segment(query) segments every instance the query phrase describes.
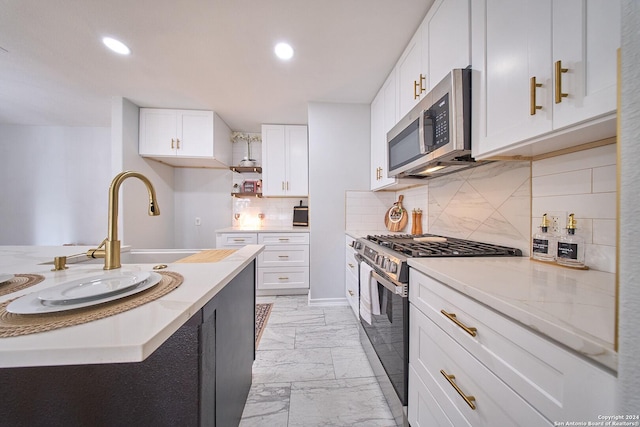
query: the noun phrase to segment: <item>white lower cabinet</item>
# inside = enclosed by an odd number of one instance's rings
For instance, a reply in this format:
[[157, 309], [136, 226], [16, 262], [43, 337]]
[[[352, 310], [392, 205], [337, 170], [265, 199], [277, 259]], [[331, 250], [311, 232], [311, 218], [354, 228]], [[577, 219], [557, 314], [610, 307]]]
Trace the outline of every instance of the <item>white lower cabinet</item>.
[[614, 412], [615, 378], [613, 374], [499, 313], [434, 279], [411, 268], [410, 279], [410, 366], [408, 415], [411, 426], [432, 425], [455, 425], [494, 426], [498, 425], [541, 426], [568, 420], [598, 421], [598, 415]]
[[354, 245], [355, 239], [347, 234], [346, 239], [345, 270], [345, 296], [357, 319], [359, 316], [359, 265], [355, 258], [356, 252], [353, 245]]
[[265, 245], [263, 252], [258, 255], [257, 284], [257, 290], [259, 294], [276, 294], [299, 293], [309, 289], [309, 233], [258, 233], [258, 243]]

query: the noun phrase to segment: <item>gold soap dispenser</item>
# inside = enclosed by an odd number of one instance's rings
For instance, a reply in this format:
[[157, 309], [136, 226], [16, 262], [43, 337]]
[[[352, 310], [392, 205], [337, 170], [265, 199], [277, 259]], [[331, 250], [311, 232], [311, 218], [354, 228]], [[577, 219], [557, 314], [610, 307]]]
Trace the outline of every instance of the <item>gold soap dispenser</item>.
[[557, 246], [557, 263], [568, 267], [581, 268], [585, 267], [585, 262], [584, 258], [585, 252], [585, 246], [583, 238], [577, 235], [576, 236], [577, 223], [574, 213], [571, 213], [568, 218], [566, 234], [560, 237]]
[[556, 257], [556, 247], [557, 243], [556, 238], [553, 234], [549, 233], [548, 226], [549, 228], [549, 221], [545, 212], [542, 217], [542, 221], [540, 227], [540, 231], [533, 235], [532, 250], [532, 257], [537, 260], [544, 261], [555, 261]]

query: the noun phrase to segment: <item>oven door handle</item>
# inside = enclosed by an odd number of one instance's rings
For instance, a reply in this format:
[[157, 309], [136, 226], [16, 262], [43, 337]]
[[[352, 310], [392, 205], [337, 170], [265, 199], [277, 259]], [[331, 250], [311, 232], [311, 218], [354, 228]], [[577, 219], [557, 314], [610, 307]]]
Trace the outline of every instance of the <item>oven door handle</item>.
[[407, 292], [406, 285], [397, 286], [391, 282], [374, 271], [371, 272], [373, 278], [375, 279], [387, 289], [394, 293], [403, 297], [407, 297]]

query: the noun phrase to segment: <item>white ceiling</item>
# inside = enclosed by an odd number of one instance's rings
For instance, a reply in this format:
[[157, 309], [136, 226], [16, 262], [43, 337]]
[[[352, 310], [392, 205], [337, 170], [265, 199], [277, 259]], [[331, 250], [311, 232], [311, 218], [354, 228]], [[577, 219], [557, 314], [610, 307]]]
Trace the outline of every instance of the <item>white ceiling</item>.
[[[0, 124], [87, 126], [110, 126], [111, 96], [122, 96], [143, 107], [153, 107], [215, 110], [235, 130], [259, 132], [261, 123], [306, 123], [308, 101], [370, 103], [434, 0], [58, 0], [0, 0]], [[132, 55], [125, 57], [111, 53], [100, 42], [106, 34], [122, 40], [132, 49]], [[290, 41], [296, 53], [290, 62], [282, 62], [273, 56], [273, 45], [280, 40]]]

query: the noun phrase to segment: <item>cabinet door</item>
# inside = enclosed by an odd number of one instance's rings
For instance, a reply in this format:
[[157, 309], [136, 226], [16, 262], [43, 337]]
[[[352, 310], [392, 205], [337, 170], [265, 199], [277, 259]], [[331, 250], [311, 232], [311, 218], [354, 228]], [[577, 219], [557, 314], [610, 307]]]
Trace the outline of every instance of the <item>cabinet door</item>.
[[397, 65], [398, 96], [399, 108], [399, 118], [404, 117], [408, 111], [415, 106], [420, 99], [420, 95], [426, 92], [426, 72], [422, 67], [422, 39], [421, 28], [415, 34], [406, 48]]
[[207, 111], [183, 111], [178, 114], [179, 140], [177, 154], [178, 156], [193, 157], [214, 157], [213, 134], [213, 112]]
[[[482, 8], [482, 2], [474, 3], [474, 44], [474, 67], [479, 68], [480, 84], [474, 87], [474, 96], [479, 102], [474, 102], [475, 111], [473, 116], [474, 126], [478, 135], [472, 148], [474, 156], [512, 144], [552, 130], [551, 77], [550, 55], [551, 43], [551, 0], [486, 0]], [[543, 85], [535, 90], [537, 104], [543, 107], [530, 115], [531, 88], [530, 84], [532, 77], [536, 77], [536, 82]], [[484, 27], [478, 32], [480, 26]]]
[[567, 72], [560, 75], [562, 92], [567, 94], [560, 103], [554, 103], [554, 128], [558, 129], [616, 111], [616, 80], [617, 66], [616, 51], [620, 47], [621, 17], [621, 5], [619, 0], [555, 0], [553, 4], [553, 63], [561, 61], [562, 68], [566, 68]]
[[280, 125], [262, 125], [262, 136], [263, 140], [262, 144], [263, 182], [263, 195], [268, 196], [281, 196], [285, 195], [285, 183], [286, 179], [285, 172], [285, 127]]
[[143, 109], [140, 109], [139, 151], [140, 155], [172, 156], [176, 155], [177, 137], [178, 133], [177, 124], [177, 115], [175, 110], [155, 109]]
[[[470, 9], [469, 0], [444, 0], [438, 5], [436, 10], [423, 30], [423, 63], [425, 52], [428, 56], [428, 73], [427, 82], [429, 87], [433, 87], [439, 82], [454, 68], [465, 68], [470, 65]], [[428, 47], [425, 50], [425, 43]]]
[[371, 106], [371, 190], [375, 190], [385, 188], [396, 183], [397, 179], [388, 177], [387, 142], [387, 132], [398, 122], [397, 107], [397, 95], [396, 70], [394, 69], [388, 77]]
[[370, 168], [371, 172], [370, 177], [370, 190], [377, 190], [380, 186], [381, 173], [383, 165], [383, 150], [385, 147], [384, 134], [384, 93], [382, 87], [378, 94], [374, 99], [370, 106], [371, 122], [371, 150], [370, 154], [371, 158]]
[[285, 126], [286, 152], [286, 157], [285, 161], [287, 168], [285, 191], [287, 196], [308, 196], [308, 143], [307, 126], [288, 126]]

